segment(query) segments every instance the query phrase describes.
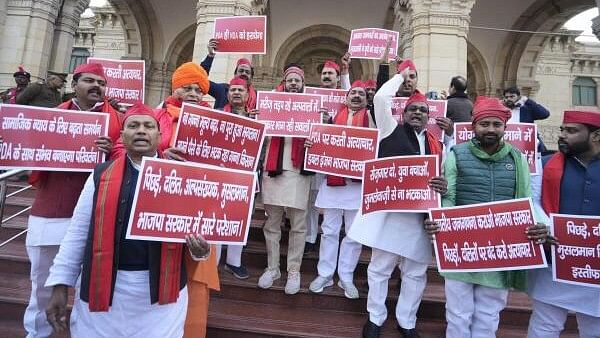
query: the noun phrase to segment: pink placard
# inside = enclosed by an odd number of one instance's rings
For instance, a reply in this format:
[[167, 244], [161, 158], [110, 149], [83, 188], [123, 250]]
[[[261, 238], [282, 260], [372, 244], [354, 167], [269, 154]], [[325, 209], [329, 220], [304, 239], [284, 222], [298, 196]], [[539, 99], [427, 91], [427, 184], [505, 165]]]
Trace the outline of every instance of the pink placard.
[[266, 54], [266, 32], [267, 16], [233, 16], [231, 17], [220, 17], [215, 19], [215, 25], [213, 38], [217, 39], [219, 42], [217, 53]]
[[[507, 123], [504, 136], [504, 140], [512, 145], [522, 152], [526, 156], [531, 174], [538, 174], [536, 163], [537, 153], [537, 126], [533, 123]], [[472, 123], [468, 122], [454, 123], [455, 132], [454, 134], [455, 144], [458, 144], [470, 141], [474, 134], [473, 130]]]
[[441, 230], [435, 236], [434, 247], [439, 272], [466, 272], [516, 270], [539, 268], [547, 266], [546, 259], [541, 245], [535, 244], [527, 238], [526, 228], [535, 224], [533, 209], [529, 198], [468, 205], [446, 208], [431, 209], [429, 213], [430, 219], [436, 221]]
[[314, 123], [322, 123], [322, 115], [320, 111], [322, 106], [323, 98], [321, 95], [300, 93], [272, 92], [259, 91], [257, 94], [257, 105], [259, 112], [257, 119], [265, 124], [265, 135], [270, 136], [293, 137], [308, 137], [310, 133], [310, 125]]
[[246, 244], [251, 217], [256, 179], [255, 173], [224, 168], [190, 162], [180, 162], [144, 157], [139, 174], [126, 238], [131, 239], [185, 243], [186, 234], [200, 234], [210, 243], [238, 244], [242, 245]]
[[552, 245], [553, 276], [553, 280], [560, 282], [591, 287], [600, 288], [600, 216], [569, 215], [561, 214], [551, 214], [552, 222], [551, 233], [558, 239], [559, 245]]
[[192, 104], [184, 103], [181, 112], [181, 117], [178, 122], [175, 143], [177, 147], [186, 149], [186, 160], [195, 162], [214, 165], [232, 169], [251, 171], [256, 171], [264, 137], [264, 125], [252, 119]]
[[115, 60], [89, 57], [87, 63], [99, 63], [103, 65], [107, 83], [105, 95], [109, 98], [113, 98], [124, 104], [130, 105], [140, 101], [144, 103], [145, 87], [145, 60]]
[[343, 110], [346, 104], [346, 100], [348, 91], [347, 90], [339, 89], [319, 88], [313, 87], [305, 87], [305, 94], [317, 94], [323, 96], [323, 107], [327, 109], [328, 115], [334, 118], [339, 111]]
[[13, 169], [59, 171], [74, 171], [89, 172], [93, 170], [96, 165], [104, 161], [105, 155], [95, 147], [95, 141], [101, 136], [108, 136], [109, 114], [88, 112], [5, 104], [0, 104], [0, 115], [2, 119], [0, 134], [4, 139], [0, 147], [0, 169]]
[[431, 178], [439, 175], [439, 158], [435, 155], [425, 155], [421, 156], [399, 156], [366, 161], [363, 174], [362, 191], [362, 213], [366, 214], [374, 212], [426, 212], [430, 208], [440, 207], [440, 196], [429, 187], [428, 182]]
[[[436, 121], [436, 117], [446, 117], [447, 109], [447, 100], [426, 100], [429, 107], [429, 118], [427, 126], [427, 131], [434, 135], [436, 139], [443, 141], [443, 130], [437, 126]], [[394, 97], [392, 100], [392, 115], [400, 125], [404, 123], [403, 116], [404, 109], [408, 100], [408, 97]]]
[[310, 133], [313, 146], [307, 149], [306, 152], [304, 168], [307, 170], [344, 177], [358, 179], [362, 179], [364, 167], [364, 161], [375, 159], [377, 157], [378, 145], [378, 130], [376, 129], [343, 126], [331, 124], [312, 124]]
[[388, 39], [391, 37], [392, 41], [389, 50], [388, 59], [390, 60], [394, 59], [397, 55], [399, 36], [399, 32], [378, 28], [364, 28], [352, 30], [349, 45], [349, 52], [352, 58], [377, 59], [381, 59], [384, 54]]

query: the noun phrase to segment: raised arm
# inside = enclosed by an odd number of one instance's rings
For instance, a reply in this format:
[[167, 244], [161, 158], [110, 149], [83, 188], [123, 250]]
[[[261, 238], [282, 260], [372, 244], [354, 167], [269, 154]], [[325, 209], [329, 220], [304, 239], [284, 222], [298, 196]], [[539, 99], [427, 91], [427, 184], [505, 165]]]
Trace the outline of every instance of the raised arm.
[[377, 92], [374, 97], [375, 120], [377, 121], [377, 127], [380, 131], [379, 136], [379, 140], [380, 140], [390, 135], [397, 126], [397, 121], [393, 118], [391, 110], [392, 99], [400, 86], [404, 81], [402, 74], [397, 74], [384, 84]]

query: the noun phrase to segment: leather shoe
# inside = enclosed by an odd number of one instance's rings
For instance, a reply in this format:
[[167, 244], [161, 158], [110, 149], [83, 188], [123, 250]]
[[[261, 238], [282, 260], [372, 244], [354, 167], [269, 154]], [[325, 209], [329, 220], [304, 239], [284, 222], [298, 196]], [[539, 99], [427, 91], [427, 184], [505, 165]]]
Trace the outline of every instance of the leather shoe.
[[369, 321], [363, 326], [362, 334], [362, 338], [379, 338], [380, 334], [381, 327]]
[[416, 328], [410, 329], [405, 329], [399, 326], [397, 328], [400, 333], [401, 333], [402, 337], [407, 338], [420, 338], [420, 336], [417, 331]]

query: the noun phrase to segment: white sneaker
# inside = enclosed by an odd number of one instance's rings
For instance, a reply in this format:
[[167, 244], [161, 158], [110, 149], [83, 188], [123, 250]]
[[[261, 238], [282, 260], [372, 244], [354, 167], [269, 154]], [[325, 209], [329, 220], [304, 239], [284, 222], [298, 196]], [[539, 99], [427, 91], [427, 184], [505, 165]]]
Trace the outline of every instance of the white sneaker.
[[286, 294], [290, 294], [290, 295], [298, 293], [300, 289], [301, 276], [299, 271], [293, 271], [293, 270], [288, 272], [287, 280], [284, 291]]
[[324, 289], [325, 287], [329, 287], [333, 285], [333, 279], [320, 276], [317, 276], [311, 283], [309, 287], [309, 291], [316, 293], [321, 293]]
[[270, 288], [273, 284], [273, 282], [281, 277], [281, 274], [279, 270], [271, 269], [266, 268], [264, 272], [259, 279], [258, 284], [260, 288], [266, 289]]
[[359, 292], [358, 290], [353, 283], [354, 282], [345, 282], [341, 280], [338, 281], [338, 286], [342, 289], [344, 290], [345, 297], [349, 298], [350, 299], [358, 299], [359, 297]]

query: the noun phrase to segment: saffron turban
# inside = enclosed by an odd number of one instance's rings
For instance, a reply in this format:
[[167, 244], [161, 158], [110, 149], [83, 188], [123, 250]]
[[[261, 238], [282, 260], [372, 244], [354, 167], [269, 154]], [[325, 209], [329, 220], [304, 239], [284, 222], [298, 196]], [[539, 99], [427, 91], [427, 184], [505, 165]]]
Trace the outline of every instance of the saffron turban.
[[340, 72], [340, 66], [335, 62], [331, 60], [326, 60], [323, 66], [323, 68], [330, 68], [334, 69], [337, 73], [339, 76]]
[[125, 127], [125, 123], [129, 117], [134, 116], [140, 116], [138, 115], [148, 116], [154, 119], [158, 125], [159, 123], [153, 110], [141, 102], [136, 102], [136, 103], [127, 109], [123, 118], [123, 128]]
[[415, 65], [412, 60], [408, 59], [407, 59], [403, 61], [398, 65], [397, 66], [397, 70], [396, 68], [397, 73], [401, 73], [407, 69], [416, 71], [417, 70]]
[[479, 96], [478, 97], [474, 104], [473, 111], [473, 124], [480, 120], [484, 118], [493, 117], [498, 118], [505, 123], [510, 119], [511, 115], [511, 111], [505, 106], [502, 103], [499, 99], [491, 97]]
[[80, 74], [86, 73], [93, 74], [97, 76], [102, 77], [106, 82], [106, 78], [104, 74], [104, 69], [102, 65], [98, 63], [90, 63], [86, 64], [82, 64], [76, 67], [74, 71], [73, 76]]
[[207, 94], [209, 90], [210, 85], [207, 72], [199, 65], [193, 62], [187, 62], [178, 67], [173, 74], [172, 79], [172, 90], [184, 87], [193, 84], [197, 84], [203, 94]]
[[427, 99], [421, 92], [417, 91], [415, 91], [409, 98], [406, 103], [405, 109], [411, 105], [411, 104], [420, 102], [423, 103], [427, 104]]
[[600, 112], [584, 111], [564, 111], [563, 123], [576, 123], [589, 125], [593, 126], [600, 127]]
[[376, 88], [377, 84], [375, 80], [373, 80], [369, 79], [369, 80], [364, 81], [364, 87], [367, 88]]

